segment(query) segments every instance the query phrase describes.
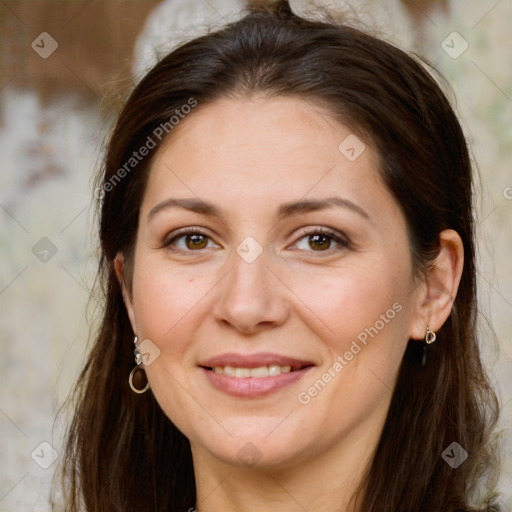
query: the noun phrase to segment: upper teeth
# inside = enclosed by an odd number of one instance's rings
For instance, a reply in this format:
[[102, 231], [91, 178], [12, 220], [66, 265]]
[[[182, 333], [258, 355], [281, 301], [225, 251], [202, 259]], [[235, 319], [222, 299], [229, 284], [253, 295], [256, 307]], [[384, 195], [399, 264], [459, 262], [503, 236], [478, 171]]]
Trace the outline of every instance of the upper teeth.
[[250, 369], [248, 368], [237, 368], [230, 366], [221, 367], [219, 366], [214, 367], [213, 370], [216, 373], [225, 375], [231, 377], [245, 378], [246, 377], [265, 377], [278, 375], [282, 373], [287, 373], [291, 371], [291, 366], [268, 365]]

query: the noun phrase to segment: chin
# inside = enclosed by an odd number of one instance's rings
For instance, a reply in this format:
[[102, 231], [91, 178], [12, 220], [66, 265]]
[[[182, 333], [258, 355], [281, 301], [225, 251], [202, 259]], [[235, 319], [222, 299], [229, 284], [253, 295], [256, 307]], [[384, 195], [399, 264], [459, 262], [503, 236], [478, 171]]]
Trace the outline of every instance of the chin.
[[[266, 421], [254, 421], [254, 417], [241, 421], [237, 421], [237, 429], [226, 429], [230, 432], [236, 432], [232, 437], [227, 434], [220, 440], [208, 437], [201, 443], [212, 456], [227, 464], [255, 469], [276, 468], [285, 469], [294, 465], [308, 452], [308, 441], [304, 437], [304, 432], [299, 429], [294, 432], [282, 428], [282, 425], [276, 428], [279, 423], [274, 417]], [[267, 427], [272, 422], [272, 428]]]
[[213, 451], [211, 453], [214, 457], [229, 465], [256, 470], [273, 469], [286, 469], [297, 464], [297, 459], [299, 454], [295, 452], [298, 446], [292, 446], [286, 442], [285, 446], [281, 443], [279, 447], [274, 446], [269, 443], [263, 444], [257, 440], [243, 439], [238, 439], [229, 446], [226, 446], [224, 450], [220, 447], [211, 447]]

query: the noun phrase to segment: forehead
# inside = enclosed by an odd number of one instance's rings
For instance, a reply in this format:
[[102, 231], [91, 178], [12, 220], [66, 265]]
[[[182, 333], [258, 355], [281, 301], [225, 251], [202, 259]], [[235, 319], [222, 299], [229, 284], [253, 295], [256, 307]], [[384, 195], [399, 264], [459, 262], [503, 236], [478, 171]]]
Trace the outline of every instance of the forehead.
[[272, 149], [273, 154], [285, 153], [289, 160], [300, 159], [307, 150], [314, 150], [318, 157], [329, 154], [335, 158], [339, 152], [338, 147], [345, 133], [352, 133], [349, 128], [335, 121], [331, 112], [324, 106], [310, 99], [287, 96], [269, 97], [256, 96], [252, 97], [225, 98], [203, 105], [199, 104], [176, 128], [160, 150], [162, 151], [179, 146], [182, 148], [193, 143], [196, 154], [208, 153], [229, 160], [231, 154], [220, 154], [220, 149], [229, 148], [236, 152], [243, 150], [249, 155], [265, 158], [265, 150]]
[[336, 121], [326, 108], [309, 100], [293, 97], [279, 97], [269, 98], [248, 98], [222, 99], [206, 105], [199, 104], [190, 115], [180, 122], [159, 150], [152, 164], [143, 209], [148, 210], [154, 202], [165, 199], [166, 195], [189, 197], [193, 195], [221, 199], [227, 207], [249, 198], [264, 198], [267, 203], [274, 199], [280, 203], [310, 194], [317, 196], [332, 195], [334, 188], [349, 195], [365, 191], [368, 196], [373, 188], [387, 194], [378, 170], [378, 159], [372, 148], [366, 144], [348, 127]]

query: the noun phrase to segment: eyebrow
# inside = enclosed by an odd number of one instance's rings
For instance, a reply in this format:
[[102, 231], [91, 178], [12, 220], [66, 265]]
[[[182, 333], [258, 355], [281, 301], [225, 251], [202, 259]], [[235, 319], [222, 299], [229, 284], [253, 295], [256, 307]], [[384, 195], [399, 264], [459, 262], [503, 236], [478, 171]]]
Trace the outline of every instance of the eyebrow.
[[[351, 210], [369, 221], [370, 217], [366, 211], [358, 205], [347, 199], [336, 197], [328, 197], [330, 198], [301, 200], [284, 203], [280, 206], [277, 212], [277, 219], [279, 220], [296, 215], [335, 207], [339, 207]], [[148, 223], [157, 213], [170, 208], [180, 208], [208, 216], [214, 216], [223, 219], [224, 215], [223, 211], [213, 204], [207, 201], [196, 198], [170, 198], [161, 202], [152, 208], [147, 216]]]

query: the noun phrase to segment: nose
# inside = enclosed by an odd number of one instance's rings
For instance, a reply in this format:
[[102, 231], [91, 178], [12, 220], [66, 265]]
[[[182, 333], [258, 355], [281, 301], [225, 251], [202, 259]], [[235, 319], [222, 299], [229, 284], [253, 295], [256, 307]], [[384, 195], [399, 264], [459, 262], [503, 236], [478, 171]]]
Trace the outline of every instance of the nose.
[[270, 268], [268, 259], [264, 251], [253, 263], [248, 263], [234, 251], [232, 261], [232, 269], [221, 282], [213, 309], [213, 313], [216, 320], [225, 327], [228, 326], [245, 334], [257, 333], [262, 330], [282, 325], [289, 316], [290, 305], [286, 295], [287, 288], [279, 278], [276, 271]]

